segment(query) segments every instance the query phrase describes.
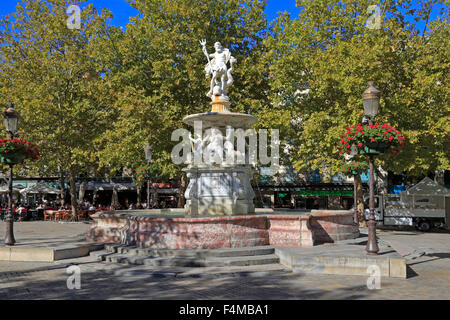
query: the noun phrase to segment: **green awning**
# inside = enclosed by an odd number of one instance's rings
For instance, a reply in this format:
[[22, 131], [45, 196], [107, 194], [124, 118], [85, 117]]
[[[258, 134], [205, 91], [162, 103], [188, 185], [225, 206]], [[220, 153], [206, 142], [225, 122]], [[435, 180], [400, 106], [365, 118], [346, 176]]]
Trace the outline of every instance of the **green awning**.
[[353, 191], [351, 190], [301, 190], [297, 193], [301, 196], [316, 196], [320, 197], [325, 196], [345, 196], [352, 197], [353, 195]]

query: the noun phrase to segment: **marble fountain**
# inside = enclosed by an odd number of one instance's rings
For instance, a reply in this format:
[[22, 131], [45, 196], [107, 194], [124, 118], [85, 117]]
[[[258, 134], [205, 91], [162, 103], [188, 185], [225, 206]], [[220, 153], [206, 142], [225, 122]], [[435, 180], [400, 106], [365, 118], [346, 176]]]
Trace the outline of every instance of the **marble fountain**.
[[194, 135], [189, 135], [192, 152], [187, 158], [185, 171], [189, 180], [189, 184], [185, 192], [186, 204], [184, 209], [117, 211], [99, 213], [95, 215], [87, 237], [89, 241], [114, 242], [146, 248], [165, 248], [172, 249], [201, 248], [205, 249], [246, 247], [271, 245], [284, 246], [311, 246], [320, 243], [356, 238], [359, 234], [359, 228], [353, 225], [352, 211], [314, 210], [310, 212], [276, 211], [269, 209], [255, 209], [253, 200], [255, 195], [250, 182], [253, 171], [248, 154], [242, 154], [242, 148], [235, 148], [234, 137], [229, 130], [244, 132], [258, 122], [257, 118], [249, 114], [230, 112], [230, 100], [227, 94], [229, 86], [233, 83], [232, 72], [236, 61], [228, 49], [222, 47], [220, 43], [215, 43], [215, 53], [207, 54], [206, 41], [201, 41], [202, 48], [209, 62], [205, 68], [207, 76], [211, 76], [210, 90], [206, 95], [211, 98], [211, 112], [188, 115], [182, 121], [194, 128]]

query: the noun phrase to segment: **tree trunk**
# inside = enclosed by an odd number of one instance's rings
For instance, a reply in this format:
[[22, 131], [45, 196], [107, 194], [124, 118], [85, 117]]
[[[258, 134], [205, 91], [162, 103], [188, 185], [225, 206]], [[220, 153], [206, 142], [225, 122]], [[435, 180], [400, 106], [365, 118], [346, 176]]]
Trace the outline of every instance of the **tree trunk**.
[[184, 196], [186, 189], [186, 175], [184, 172], [181, 176], [181, 180], [179, 190], [179, 195], [177, 208], [184, 208], [185, 202], [185, 196]]
[[153, 189], [152, 198], [153, 200], [152, 201], [155, 206], [156, 204], [156, 208], [159, 208], [159, 199], [157, 189], [153, 183], [152, 184], [152, 191]]
[[78, 200], [78, 205], [80, 205], [80, 207], [83, 203], [86, 189], [86, 183], [84, 180], [80, 185], [79, 195]]
[[388, 193], [388, 171], [384, 170], [385, 169], [380, 166], [378, 166], [377, 178], [378, 186], [379, 193], [386, 194]]
[[136, 184], [137, 198], [137, 207], [139, 208], [141, 205], [141, 186]]
[[65, 203], [65, 191], [64, 174], [62, 170], [60, 172], [60, 186], [61, 194], [60, 192], [61, 202], [61, 207], [64, 207]]
[[[118, 200], [118, 196], [117, 185], [115, 184], [114, 183], [113, 190], [112, 198], [111, 203], [111, 208], [114, 210], [120, 210], [120, 205]], [[128, 209], [127, 207], [126, 209]]]
[[357, 174], [354, 178], [356, 182], [357, 209], [357, 213], [360, 227], [366, 227], [366, 223], [364, 213], [363, 193], [361, 177]]
[[73, 167], [71, 167], [70, 170], [69, 174], [70, 188], [71, 204], [72, 212], [72, 220], [75, 221], [77, 220], [77, 204], [76, 185], [76, 180], [75, 171]]
[[93, 200], [92, 202], [94, 207], [97, 207], [98, 206], [97, 199], [97, 190], [94, 186], [93, 196]]

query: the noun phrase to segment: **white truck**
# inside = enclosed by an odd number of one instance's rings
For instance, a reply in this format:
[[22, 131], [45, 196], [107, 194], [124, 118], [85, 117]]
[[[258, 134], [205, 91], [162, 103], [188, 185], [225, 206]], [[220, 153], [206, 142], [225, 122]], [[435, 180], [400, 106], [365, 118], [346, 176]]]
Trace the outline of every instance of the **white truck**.
[[[404, 225], [413, 226], [422, 231], [428, 231], [434, 227], [450, 228], [450, 191], [427, 177], [422, 180], [422, 181], [399, 194], [376, 195], [374, 199], [375, 205], [375, 218], [378, 226], [395, 226]], [[369, 216], [369, 197], [367, 196], [364, 201], [366, 220]]]

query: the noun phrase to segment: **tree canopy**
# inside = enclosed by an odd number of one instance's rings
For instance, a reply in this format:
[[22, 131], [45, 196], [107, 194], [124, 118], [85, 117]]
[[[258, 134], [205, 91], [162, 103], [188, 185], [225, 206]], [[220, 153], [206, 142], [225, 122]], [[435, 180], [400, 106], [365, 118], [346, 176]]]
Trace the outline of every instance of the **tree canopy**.
[[[423, 1], [391, 0], [380, 2], [381, 22], [379, 28], [369, 27], [371, 0], [297, 0], [301, 12], [296, 18], [282, 12], [270, 25], [265, 16], [266, 0], [151, 0], [128, 0], [139, 12], [124, 29], [111, 26], [109, 10], [98, 10], [91, 5], [82, 7], [81, 29], [68, 29], [66, 8], [71, 4], [81, 5], [82, 1], [56, 0], [21, 0], [15, 12], [2, 18], [0, 25], [0, 96], [4, 102], [13, 101], [22, 116], [21, 136], [37, 144], [41, 151], [41, 159], [29, 167], [43, 175], [67, 170], [73, 180], [83, 172], [94, 171], [99, 175], [114, 174], [125, 168], [133, 169], [145, 164], [144, 145], [149, 142], [154, 152], [153, 158], [163, 176], [181, 176], [180, 167], [171, 162], [170, 153], [176, 142], [169, 141], [173, 130], [183, 127], [182, 118], [189, 114], [209, 111], [208, 84], [203, 69], [207, 63], [198, 40], [206, 38], [209, 51], [217, 40], [230, 49], [237, 60], [233, 86], [229, 89], [233, 112], [249, 112], [259, 118], [258, 127], [280, 129], [284, 163], [292, 163], [299, 173], [317, 169], [329, 175], [335, 174], [345, 161], [339, 153], [338, 142], [347, 125], [359, 124], [363, 116], [361, 95], [371, 80], [382, 93], [381, 106], [376, 121], [389, 123], [401, 131], [406, 139], [405, 149], [396, 156], [378, 157], [379, 164], [395, 172], [407, 172], [418, 175], [431, 171], [449, 169], [449, 40], [448, 1]], [[439, 7], [441, 12], [433, 20], [430, 13]]]
[[[448, 89], [449, 55], [447, 48], [449, 43], [448, 11], [447, 3], [443, 4], [441, 14], [434, 20], [430, 19], [431, 10], [437, 1], [421, 1], [412, 6], [410, 1], [386, 1], [381, 4], [381, 24], [379, 29], [368, 28], [367, 21], [371, 15], [366, 12], [372, 1], [296, 1], [302, 9], [297, 19], [292, 19], [287, 15], [280, 15], [273, 26], [271, 35], [265, 42], [270, 63], [272, 100], [290, 110], [292, 117], [297, 119], [295, 126], [297, 133], [293, 143], [296, 147], [291, 157], [298, 171], [307, 171], [314, 167], [327, 174], [335, 173], [344, 159], [338, 152], [337, 142], [347, 126], [359, 123], [364, 115], [361, 94], [367, 87], [367, 81], [371, 80], [382, 93], [381, 106], [376, 121], [381, 123], [386, 122], [398, 128], [405, 135], [407, 143], [403, 151], [395, 157], [381, 157], [380, 163], [394, 172], [408, 172], [414, 174], [425, 174], [429, 171], [449, 169], [449, 129], [449, 93]], [[425, 23], [424, 31], [417, 29], [420, 21]]]
[[41, 1], [25, 0], [17, 4], [16, 12], [2, 18], [0, 25], [0, 76], [2, 101], [14, 101], [21, 116], [20, 134], [36, 144], [41, 151], [40, 159], [32, 164], [39, 169], [39, 174], [44, 175], [54, 174], [59, 170], [68, 172], [74, 189], [75, 178], [90, 167], [96, 167], [99, 145], [95, 145], [96, 138], [102, 135], [114, 117], [114, 111], [109, 94], [108, 82], [103, 79], [108, 67], [101, 59], [103, 42], [107, 42], [114, 29], [107, 22], [111, 15], [106, 9], [100, 13], [90, 4], [83, 9], [81, 16], [83, 22], [80, 29], [68, 29], [66, 10], [70, 3], [80, 4], [80, 1], [53, 0]]

